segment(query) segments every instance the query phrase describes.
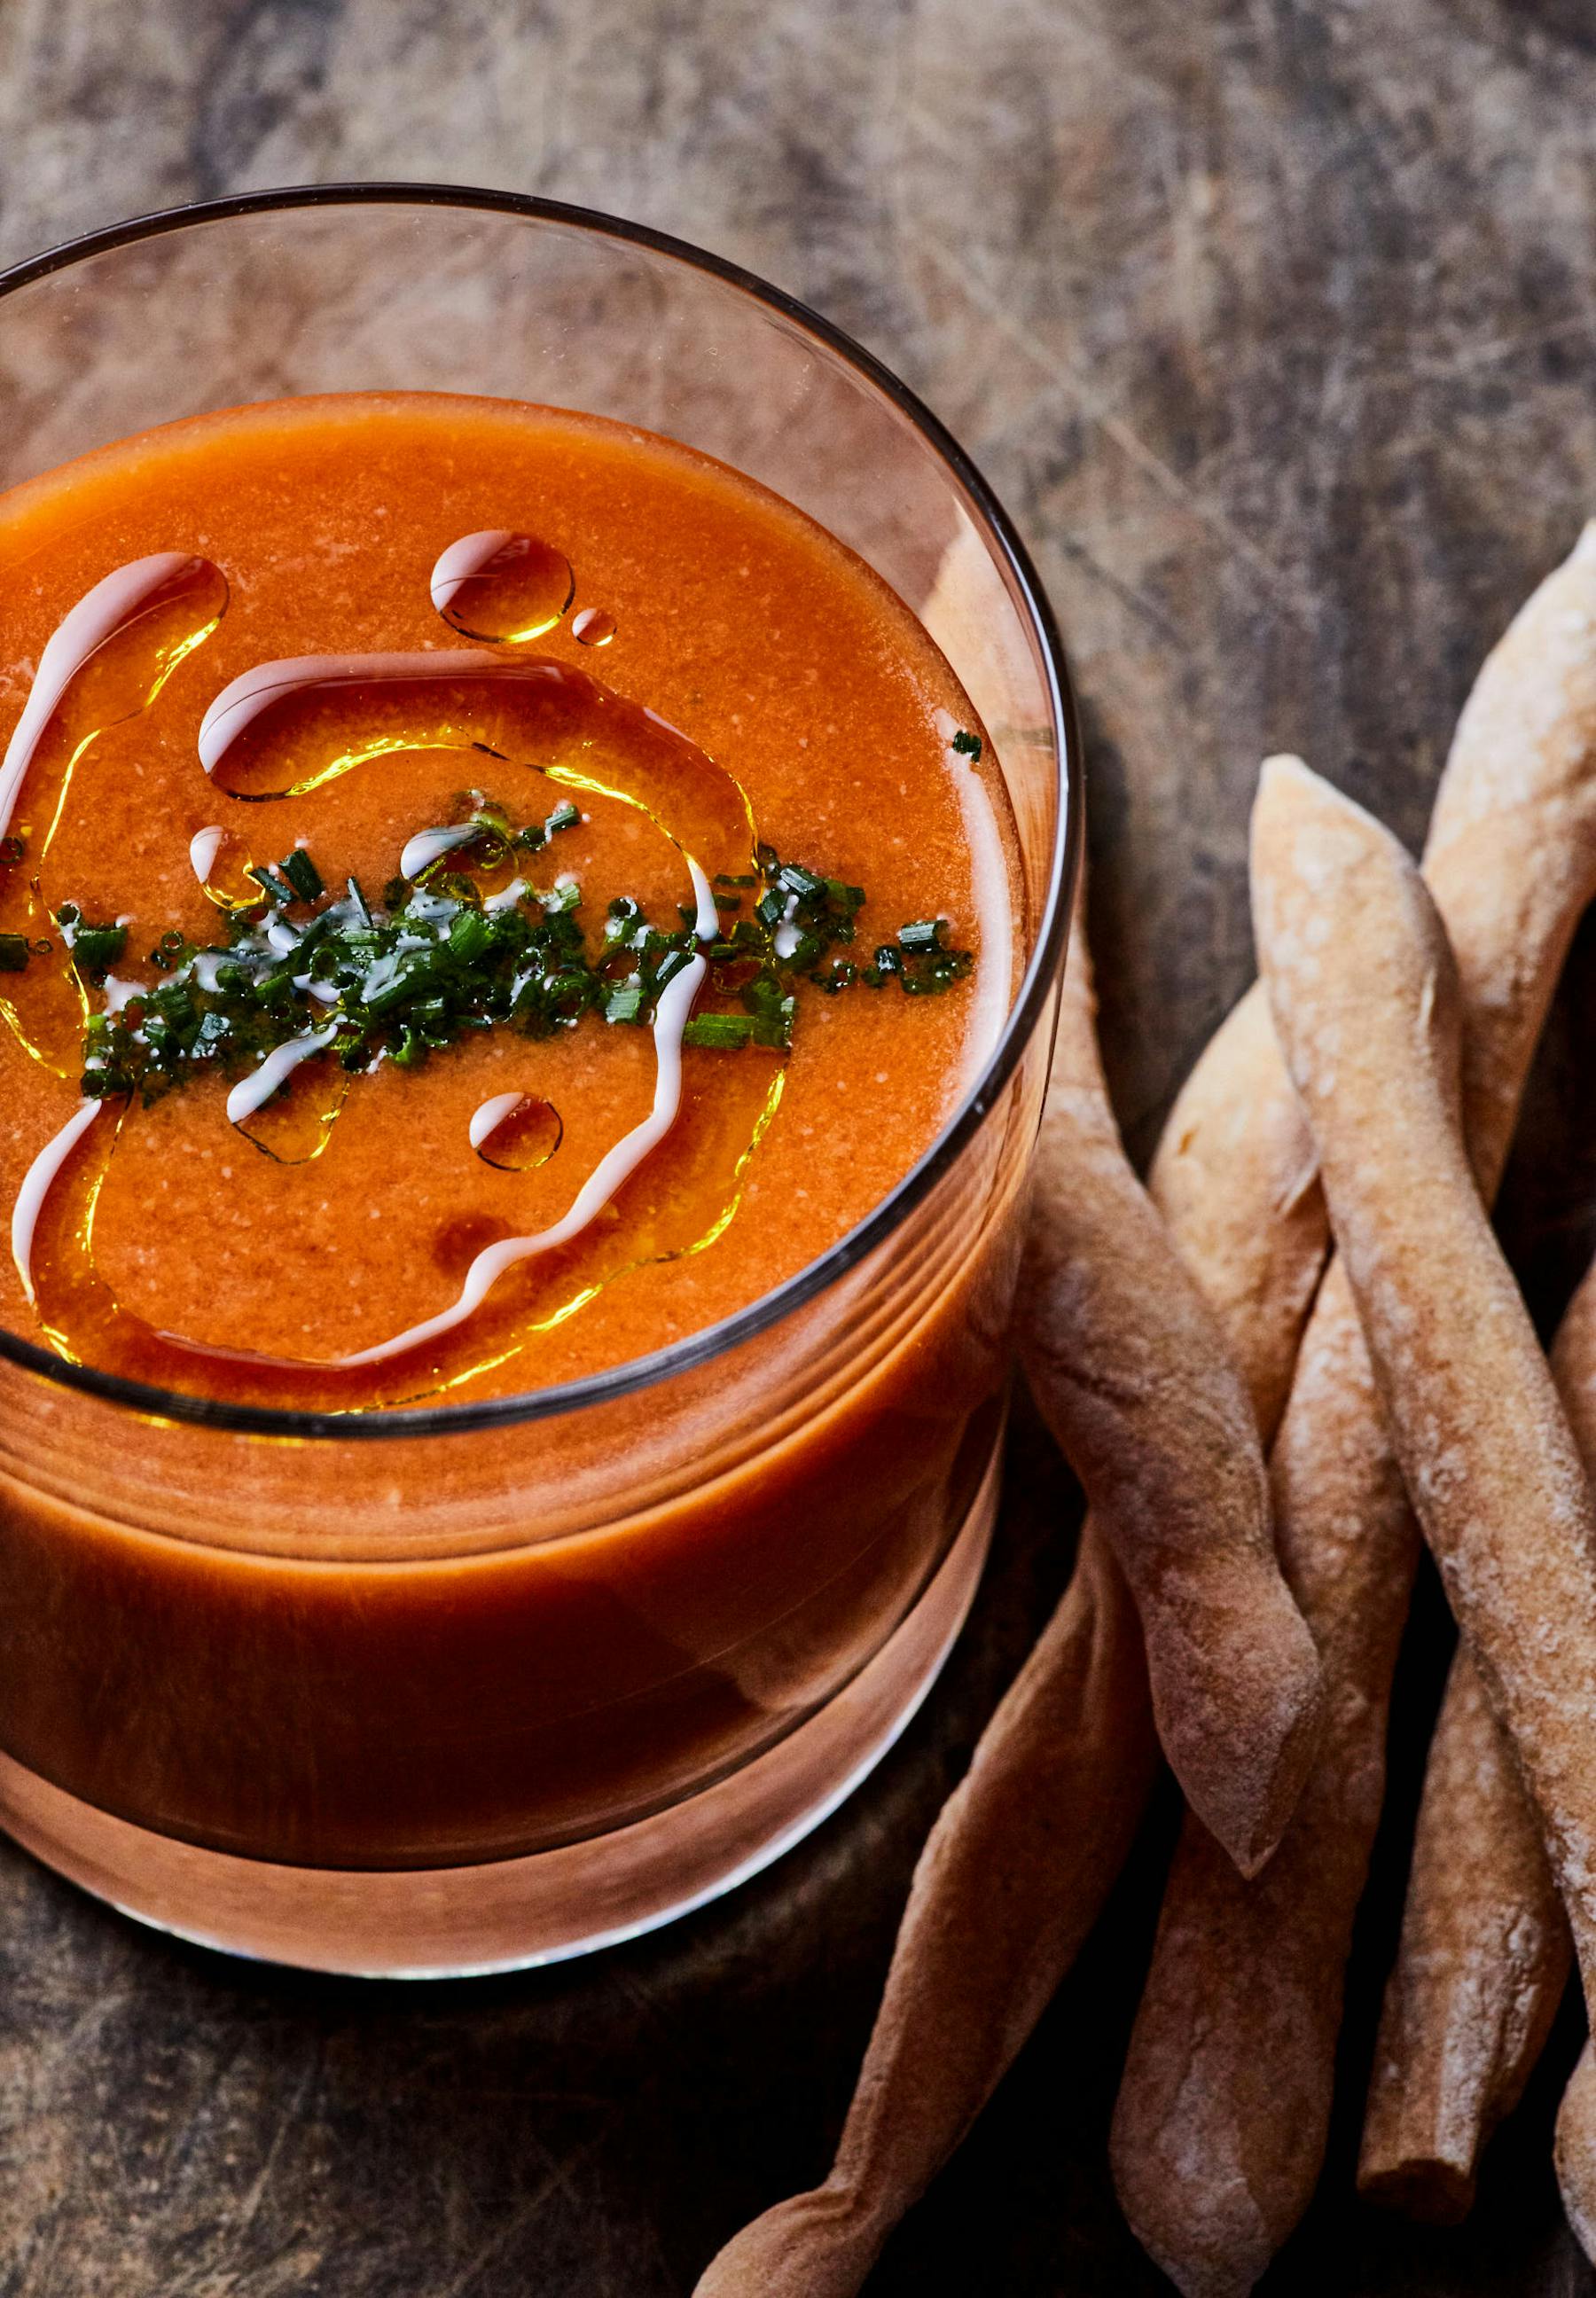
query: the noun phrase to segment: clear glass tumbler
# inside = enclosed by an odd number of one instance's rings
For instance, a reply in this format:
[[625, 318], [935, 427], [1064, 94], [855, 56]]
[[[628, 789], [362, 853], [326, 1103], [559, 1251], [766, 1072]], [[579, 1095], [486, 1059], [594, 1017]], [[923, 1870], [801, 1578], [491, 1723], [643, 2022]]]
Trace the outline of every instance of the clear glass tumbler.
[[649, 427], [721, 459], [787, 497], [865, 558], [922, 619], [983, 716], [1012, 799], [1021, 849], [1023, 979], [988, 1066], [931, 1149], [883, 1204], [817, 1263], [724, 1325], [583, 1383], [500, 1400], [350, 1418], [226, 1407], [118, 1382], [0, 1333], [0, 1825], [59, 1871], [141, 1918], [218, 1947], [320, 1969], [421, 1976], [509, 1967], [582, 1951], [669, 1920], [770, 1861], [837, 1805], [889, 1745], [931, 1682], [972, 1597], [995, 1510], [1016, 1253], [1064, 949], [1079, 809], [1068, 690], [1047, 606], [1001, 508], [953, 441], [889, 373], [819, 318], [737, 269], [644, 229], [553, 204], [451, 188], [362, 186], [268, 194], [158, 216], [85, 239], [0, 276], [0, 488], [150, 426], [246, 401], [346, 389], [459, 391], [575, 408]]

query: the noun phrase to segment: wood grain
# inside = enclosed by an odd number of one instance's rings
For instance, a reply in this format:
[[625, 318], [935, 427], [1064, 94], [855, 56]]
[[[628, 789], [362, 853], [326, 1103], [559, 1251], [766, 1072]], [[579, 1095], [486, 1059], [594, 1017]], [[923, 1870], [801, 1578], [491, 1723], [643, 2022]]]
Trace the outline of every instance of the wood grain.
[[[6, 0], [0, 7], [0, 255], [9, 260], [129, 211], [269, 182], [391, 175], [485, 183], [605, 205], [705, 242], [818, 304], [909, 376], [981, 460], [1033, 542], [1072, 648], [1093, 766], [1093, 865], [1108, 1067], [1129, 1143], [1145, 1158], [1179, 1079], [1252, 971], [1244, 873], [1246, 812], [1260, 756], [1294, 748], [1418, 845], [1446, 738], [1484, 649], [1596, 505], [1596, 430], [1589, 383], [1596, 322], [1596, 31], [1581, 0], [989, 0], [977, 13], [945, 0]], [[410, 1992], [237, 1970], [138, 1932], [0, 1848], [0, 2294], [24, 2298], [678, 2298], [728, 2232], [828, 2160], [923, 1833], [1066, 1576], [1054, 1532], [1063, 1472], [1028, 1418], [1014, 1437], [1009, 1517], [972, 1627], [933, 1704], [867, 1790], [815, 1840], [720, 1910], [588, 1966], [513, 1981]], [[1151, 2298], [1166, 2287], [1121, 2227], [1106, 2178], [1106, 2120], [1154, 1913], [1166, 1810], [1073, 1977], [958, 2159], [888, 2250], [872, 2298]], [[1351, 2200], [1358, 2112], [1447, 1630], [1433, 1589], [1423, 1589], [1399, 1684], [1392, 1804], [1354, 1958], [1340, 2113], [1321, 2201], [1261, 2290], [1278, 2298], [1592, 2298], [1559, 2213], [1549, 2160], [1551, 2111], [1576, 2038], [1560, 2032], [1525, 2106], [1489, 2152], [1476, 2219], [1459, 2235], [1390, 2224]], [[1559, 1307], [1596, 1228], [1596, 1091], [1576, 1018], [1596, 1009], [1596, 930], [1586, 930], [1531, 1095], [1501, 1222], [1543, 1324]]]

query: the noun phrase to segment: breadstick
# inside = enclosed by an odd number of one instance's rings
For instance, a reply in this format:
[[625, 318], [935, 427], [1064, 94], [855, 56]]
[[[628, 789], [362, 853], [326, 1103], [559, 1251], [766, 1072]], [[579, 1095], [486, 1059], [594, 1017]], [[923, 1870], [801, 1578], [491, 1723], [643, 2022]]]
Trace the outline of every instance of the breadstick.
[[1116, 2103], [1111, 2149], [1117, 2194], [1136, 2236], [1188, 2298], [1236, 2298], [1252, 2288], [1311, 2198], [1323, 2156], [1341, 2007], [1342, 1970], [1382, 1799], [1385, 1702], [1365, 1690], [1389, 1681], [1402, 1634], [1412, 1563], [1410, 1544], [1363, 1536], [1403, 1517], [1401, 1476], [1380, 1436], [1368, 1360], [1340, 1264], [1332, 1261], [1314, 1308], [1271, 1466], [1283, 1566], [1317, 1635], [1330, 1700], [1326, 1740], [1299, 1807], [1270, 1864], [1253, 1884], [1244, 1884], [1188, 1817], [1170, 1872], [1152, 1963]]
[[[1472, 2205], [1478, 2155], [1495, 2126], [1516, 2104], [1547, 2037], [1567, 1979], [1572, 1952], [1565, 1917], [1517, 1769], [1465, 1648], [1455, 1657], [1429, 1757], [1398, 1957], [1387, 1987], [1364, 2126], [1358, 2185], [1368, 2196], [1438, 2223], [1460, 2219]], [[1551, 1353], [1551, 1369], [1588, 1475], [1596, 1467], [1596, 1268], [1592, 1268], [1567, 1311]]]
[[[1429, 2216], [1467, 2210], [1478, 2150], [1528, 2078], [1566, 1981], [1568, 1949], [1549, 1874], [1538, 1853], [1486, 1701], [1467, 1680], [1473, 1663], [1460, 1649], [1432, 1753], [1399, 1957], [1385, 2010], [1360, 2178], [1366, 2190]], [[1509, 1142], [1525, 1065], [1513, 1059], [1513, 1040], [1537, 1034], [1574, 923], [1596, 894], [1596, 834], [1590, 784], [1596, 731], [1596, 525], [1587, 525], [1569, 561], [1544, 584], [1504, 638], [1465, 714], [1459, 739], [1498, 767], [1441, 793], [1425, 867], [1451, 932], [1470, 1013], [1464, 1054], [1464, 1105], [1476, 1172], [1489, 1203]], [[1583, 1361], [1596, 1360], [1596, 1300], [1586, 1286], [1560, 1334], [1552, 1364], [1586, 1462], [1596, 1460], [1596, 1408], [1575, 1396]], [[1494, 939], [1517, 956], [1482, 983], [1452, 912], [1474, 904], [1488, 913]], [[1539, 826], [1531, 807], [1542, 788], [1557, 809]]]
[[1329, 1229], [1311, 1142], [1279, 1055], [1262, 986], [1255, 982], [1216, 1032], [1170, 1109], [1151, 1170], [1147, 1186], [1200, 1290], [1216, 1315], [1250, 1393], [1262, 1442], [1271, 1443], [1284, 1410], [1301, 1335], [1327, 1258]]
[[[1157, 1760], [1140, 1630], [1103, 1527], [1112, 1518], [1116, 1490], [1100, 1485], [1070, 1592], [982, 1737], [967, 1779], [944, 1809], [917, 1868], [887, 1988], [834, 2166], [825, 2184], [773, 2210], [740, 2233], [709, 2267], [696, 2298], [851, 2298], [894, 2226], [967, 2130], [1075, 1955], [1121, 1864], [1145, 1801]], [[1190, 1332], [1161, 1325], [1164, 1378], [1147, 1383], [1143, 1345], [1146, 1302], [1169, 1288], [1174, 1260], [1154, 1222], [1137, 1233], [1159, 1244], [1151, 1265], [1097, 1242], [1132, 1289], [1121, 1326], [1104, 1298], [1096, 1303], [1104, 1323], [1058, 1327], [1054, 1352], [1075, 1333], [1112, 1396], [1126, 1387], [1137, 1416], [1129, 1425], [1114, 1458], [1129, 1457], [1129, 1426], [1144, 1434], [1160, 1398], [1169, 1414], [1187, 1415], [1187, 1382], [1212, 1385], [1189, 1355]], [[1237, 1145], [1230, 1173], [1253, 1189], [1247, 1205], [1238, 1187], [1238, 1226], [1293, 1193], [1306, 1152], [1305, 1128], [1292, 1131], [1284, 1070], [1276, 1066], [1272, 1129]], [[1081, 1030], [1093, 1027], [1089, 976], [1081, 937], [1071, 953], [1071, 1008], [1061, 1030], [1065, 1077], [1079, 1074]], [[1084, 1188], [1075, 1212], [1101, 1204], [1116, 1228], [1121, 1219], [1119, 1188]], [[1028, 1254], [1023, 1327], [1052, 1256]], [[1118, 1360], [1122, 1329], [1136, 1346], [1133, 1382]], [[1282, 1384], [1253, 1350], [1248, 1378]], [[1245, 1401], [1227, 1439], [1247, 1450]], [[1087, 1095], [1101, 1094], [1093, 1052], [1085, 1054]]]
[[1575, 1442], [1590, 1471], [1596, 1468], [1596, 1264], [1594, 1261], [1565, 1310], [1551, 1354], [1551, 1367]]
[[1398, 1956], [1387, 1984], [1362, 2136], [1357, 2185], [1365, 2196], [1433, 2223], [1460, 2222], [1473, 2205], [1477, 2156], [1495, 2125], [1516, 2104], [1551, 2029], [1572, 1961], [1566, 1918], [1512, 1758], [1468, 1654], [1459, 1648], [1430, 1748]]
[[1571, 555], [1537, 588], [1488, 658], [1463, 711], [1436, 798], [1423, 860], [1423, 873], [1448, 932], [1460, 976], [1466, 1023], [1461, 1076], [1465, 1137], [1484, 1198], [1493, 1199], [1511, 1142], [1528, 1067], [1579, 920], [1596, 895], [1596, 520], [1586, 525]]
[[695, 2298], [854, 2298], [897, 2221], [924, 2189], [974, 2120], [1073, 1960], [1126, 1856], [1149, 1794], [1157, 1760], [1139, 1630], [1130, 1596], [1099, 1531], [1088, 1522], [1071, 1583], [1053, 1619], [981, 1737], [968, 1774], [939, 1815], [915, 1871], [884, 1995], [831, 2171], [823, 2186], [779, 2204], [740, 2232], [705, 2271]]
[[[1253, 817], [1253, 889], [1260, 955], [1283, 1048], [1315, 1135], [1335, 1232], [1352, 1281], [1395, 1447], [1462, 1633], [1513, 1747], [1568, 1915], [1588, 2005], [1596, 1994], [1596, 1508], [1556, 1388], [1474, 1186], [1460, 1122], [1460, 984], [1443, 927], [1414, 866], [1381, 826], [1301, 768], [1267, 772]], [[1588, 2064], [1572, 2084], [1559, 2150], [1580, 2204], [1591, 2165], [1574, 2157], [1591, 2129]], [[1325, 953], [1304, 939], [1316, 918], [1329, 928]]]
[[[1596, 2057], [1588, 2040], [1564, 2094], [1557, 2125], [1555, 2155], [1559, 2188], [1567, 2216], [1586, 2256], [1596, 2261]], [[1596, 1459], [1596, 1268], [1594, 1264], [1571, 1302], [1559, 1332], [1553, 1364], [1571, 1428], [1590, 1473]]]
[[1135, 1177], [1121, 1146], [1097, 1051], [1090, 964], [1079, 936], [1065, 987], [1040, 1142], [1019, 1333], [1021, 1359], [1038, 1406], [1095, 1503], [1109, 1500], [1105, 1527], [1137, 1604], [1146, 1645], [1152, 1699], [1161, 1740], [1189, 1803], [1245, 1873], [1254, 1873], [1274, 1848], [1312, 1761], [1321, 1724], [1319, 1663], [1308, 1629], [1279, 1575], [1254, 1416], [1213, 1312], [1177, 1257], [1163, 1222]]
[[[1277, 1533], [1284, 1569], [1319, 1642], [1329, 1717], [1319, 1765], [1261, 1889], [1242, 1889], [1188, 1823], [1171, 1872], [1148, 1991], [1135, 2029], [1116, 2115], [1113, 2155], [1119, 2197], [1137, 2236], [1187, 2291], [1246, 2291], [1300, 2217], [1316, 2184], [1328, 2120], [1345, 1960], [1382, 1801], [1390, 1683], [1419, 1542], [1386, 1437], [1346, 1276], [1332, 1262], [1307, 1324], [1296, 1380], [1271, 1463]], [[1470, 1018], [1465, 1101], [1482, 1185], [1494, 1190], [1535, 1041], [1574, 928], [1596, 884], [1596, 529], [1587, 528], [1571, 558], [1540, 586], [1486, 663], [1461, 719], [1437, 800], [1425, 869], [1460, 955]]]
[[1596, 2260], [1596, 2046], [1587, 2040], [1566, 2089], [1558, 2117], [1554, 2153], [1559, 2191], [1568, 2222], [1587, 2259]]

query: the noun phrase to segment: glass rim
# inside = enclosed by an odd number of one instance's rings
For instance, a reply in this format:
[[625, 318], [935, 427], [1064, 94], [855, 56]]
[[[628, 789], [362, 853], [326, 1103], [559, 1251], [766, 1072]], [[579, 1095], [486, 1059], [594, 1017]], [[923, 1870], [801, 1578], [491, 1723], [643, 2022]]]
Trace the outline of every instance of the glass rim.
[[336, 1412], [241, 1404], [172, 1391], [77, 1364], [0, 1327], [0, 1358], [65, 1387], [153, 1418], [279, 1440], [392, 1441], [477, 1432], [549, 1418], [627, 1396], [730, 1352], [814, 1300], [888, 1238], [958, 1160], [1011, 1077], [1045, 1010], [1054, 972], [1065, 950], [1082, 831], [1080, 741], [1075, 699], [1055, 616], [1029, 552], [990, 484], [940, 419], [882, 361], [821, 313], [741, 266], [657, 228], [574, 203], [468, 186], [389, 180], [282, 186], [160, 209], [81, 235], [0, 270], [0, 299], [87, 259], [203, 224], [319, 207], [449, 207], [560, 226], [659, 254], [741, 293], [815, 341], [908, 419], [972, 502], [1014, 583], [1037, 639], [1060, 764], [1058, 816], [1037, 941], [996, 1042], [974, 1081], [921, 1157], [865, 1217], [815, 1260], [732, 1315], [649, 1354], [573, 1381], [505, 1396], [421, 1407]]

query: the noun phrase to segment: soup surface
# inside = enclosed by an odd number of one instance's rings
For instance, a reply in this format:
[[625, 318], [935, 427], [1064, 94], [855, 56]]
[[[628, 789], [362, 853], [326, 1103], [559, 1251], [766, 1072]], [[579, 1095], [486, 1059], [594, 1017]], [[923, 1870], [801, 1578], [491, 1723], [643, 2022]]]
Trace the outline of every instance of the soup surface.
[[781, 500], [682, 446], [597, 419], [487, 400], [350, 394], [204, 417], [118, 444], [0, 499], [0, 1180], [13, 1248], [0, 1264], [0, 1321], [79, 1360], [183, 1391], [344, 1410], [534, 1388], [624, 1362], [724, 1318], [820, 1256], [888, 1194], [930, 1143], [990, 1046], [1013, 990], [1012, 827], [971, 706], [918, 621], [854, 555]]

